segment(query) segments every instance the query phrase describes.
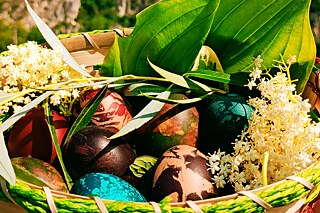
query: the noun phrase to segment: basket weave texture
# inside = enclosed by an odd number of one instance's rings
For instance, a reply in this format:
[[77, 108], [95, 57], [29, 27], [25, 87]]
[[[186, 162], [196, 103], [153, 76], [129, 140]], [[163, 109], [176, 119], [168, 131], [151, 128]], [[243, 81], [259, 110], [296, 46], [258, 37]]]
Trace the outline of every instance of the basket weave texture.
[[[318, 162], [295, 176], [262, 188], [221, 197], [197, 201], [189, 201], [182, 203], [169, 203], [166, 199], [158, 203], [151, 202], [147, 203], [139, 203], [101, 200], [95, 197], [87, 197], [51, 190], [45, 187], [40, 187], [18, 180], [15, 186], [9, 185], [2, 179], [1, 183], [0, 198], [0, 212], [4, 212], [8, 213], [12, 212], [266, 212], [296, 212], [302, 207], [306, 198], [312, 194], [320, 183], [320, 162]], [[61, 41], [78, 63], [86, 66], [94, 72], [93, 66], [102, 63], [105, 56], [108, 52], [114, 41], [115, 34], [127, 35], [131, 33], [132, 29], [124, 29], [124, 30], [84, 33], [60, 39]], [[320, 103], [317, 91], [317, 74], [312, 73], [302, 96], [309, 99], [313, 107], [320, 111]]]

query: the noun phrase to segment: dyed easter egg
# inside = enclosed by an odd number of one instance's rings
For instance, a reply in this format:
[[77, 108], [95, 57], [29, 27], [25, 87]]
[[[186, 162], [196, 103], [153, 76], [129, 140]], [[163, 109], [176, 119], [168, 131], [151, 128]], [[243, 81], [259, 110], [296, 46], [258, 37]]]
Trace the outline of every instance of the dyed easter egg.
[[68, 192], [67, 187], [62, 177], [58, 171], [50, 164], [42, 160], [30, 157], [19, 157], [15, 158], [12, 158], [11, 161], [13, 167], [17, 178], [26, 182], [40, 186], [46, 186], [54, 190], [62, 191], [64, 192]]
[[79, 179], [75, 181], [74, 185], [72, 186], [71, 193], [86, 196], [96, 196], [108, 200], [124, 201], [126, 202], [130, 201], [135, 202], [146, 202], [146, 200], [143, 196], [138, 190], [128, 183], [122, 179], [116, 176], [110, 174], [100, 173], [91, 173], [85, 175]]
[[63, 148], [63, 157], [67, 169], [73, 179], [77, 179], [86, 174], [94, 172], [109, 173], [118, 176], [120, 176], [126, 172], [130, 165], [135, 160], [136, 156], [133, 150], [123, 138], [118, 138], [113, 140], [107, 139], [114, 134], [106, 128], [95, 126], [88, 126], [76, 132], [70, 139]]
[[[98, 126], [105, 127], [114, 133], [118, 132], [121, 128], [131, 120], [132, 116], [130, 112], [128, 104], [124, 100], [120, 94], [111, 90], [108, 90], [105, 95], [105, 96], [98, 107], [97, 111], [94, 114], [91, 120], [91, 124]], [[98, 93], [100, 89], [95, 90], [88, 90], [81, 96], [80, 100], [80, 104], [81, 108], [84, 108], [94, 96]]]
[[217, 196], [217, 191], [212, 184], [211, 175], [206, 164], [207, 162], [207, 157], [194, 147], [186, 145], [178, 145], [169, 149], [159, 158], [153, 179], [151, 199], [158, 202], [168, 195], [172, 198], [172, 202], [184, 202], [188, 200], [201, 200], [211, 198]]
[[[161, 156], [161, 154], [171, 147], [181, 144], [192, 146], [196, 146], [197, 141], [198, 137], [198, 133], [199, 115], [197, 109], [194, 107], [187, 106], [183, 104], [179, 105], [175, 105], [166, 103], [158, 113], [148, 122], [141, 127], [136, 131], [136, 136], [134, 137], [134, 141], [138, 155], [149, 155], [157, 157]], [[188, 98], [182, 94], [171, 94], [169, 98], [177, 100], [185, 100]]]
[[201, 114], [200, 116], [199, 133], [199, 137], [198, 148], [204, 153], [212, 153], [218, 150], [225, 151], [230, 154], [233, 150], [233, 146], [232, 143], [234, 143], [237, 136], [241, 134], [241, 131], [245, 129], [248, 125], [248, 121], [251, 117], [252, 107], [247, 104], [245, 98], [240, 96], [236, 94], [228, 94], [224, 95], [217, 95], [213, 97], [213, 98]]
[[[44, 110], [42, 107], [38, 107], [32, 109], [24, 116], [17, 121], [13, 126], [9, 134], [7, 146], [9, 155], [11, 158], [18, 157], [24, 157], [31, 156], [42, 160], [51, 163], [53, 162], [57, 154], [56, 153], [46, 119], [45, 118]], [[61, 115], [55, 111], [52, 112], [53, 121], [56, 132], [58, 139], [59, 144], [61, 144], [68, 130], [69, 125], [66, 119]]]

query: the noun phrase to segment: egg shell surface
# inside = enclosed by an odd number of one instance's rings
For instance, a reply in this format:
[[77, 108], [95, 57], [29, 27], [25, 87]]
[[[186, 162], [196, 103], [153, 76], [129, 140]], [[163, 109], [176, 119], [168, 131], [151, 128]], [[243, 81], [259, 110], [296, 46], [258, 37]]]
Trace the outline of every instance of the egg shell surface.
[[[133, 118], [130, 112], [130, 108], [121, 95], [114, 91], [108, 90], [103, 99], [99, 105], [97, 110], [94, 114], [91, 120], [91, 123], [98, 126], [105, 127], [111, 130], [115, 133], [117, 132], [126, 124]], [[84, 108], [94, 96], [98, 93], [100, 89], [95, 90], [88, 90], [81, 96], [80, 100], [80, 104], [81, 108]]]
[[[32, 156], [32, 157], [40, 159], [49, 163], [52, 163], [56, 157], [56, 151], [54, 147], [49, 128], [45, 118], [44, 109], [45, 108], [39, 107], [32, 109], [24, 116], [17, 121], [13, 126], [10, 132], [7, 145], [9, 155], [11, 158]], [[52, 111], [53, 122], [55, 127], [58, 140], [59, 144], [61, 144], [69, 128], [69, 124], [67, 120], [61, 115], [57, 111]]]
[[172, 199], [172, 202], [184, 202], [188, 200], [201, 200], [211, 198], [216, 196], [217, 192], [211, 182], [211, 174], [208, 170], [206, 163], [207, 163], [207, 157], [194, 147], [186, 145], [178, 145], [169, 149], [159, 158], [156, 169], [154, 174], [151, 199], [157, 202], [169, 195]]
[[76, 181], [75, 182], [71, 190], [71, 194], [72, 193], [85, 196], [97, 196], [103, 199], [130, 202], [128, 201], [137, 202], [146, 202], [146, 200], [140, 192], [135, 188], [124, 180], [116, 176], [110, 174], [100, 173], [91, 173], [85, 175]]

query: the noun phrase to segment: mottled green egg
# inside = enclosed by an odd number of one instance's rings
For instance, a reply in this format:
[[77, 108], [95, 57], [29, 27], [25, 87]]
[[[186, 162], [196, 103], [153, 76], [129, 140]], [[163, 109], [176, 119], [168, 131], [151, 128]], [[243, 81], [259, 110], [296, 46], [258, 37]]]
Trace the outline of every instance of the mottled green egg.
[[146, 202], [146, 200], [140, 192], [126, 181], [118, 177], [111, 174], [103, 173], [90, 173], [85, 175], [76, 181], [75, 182], [70, 192], [78, 195], [89, 196], [96, 196], [102, 199], [119, 201]]
[[253, 108], [247, 104], [245, 98], [237, 94], [228, 94], [224, 95], [215, 95], [200, 116], [199, 141], [199, 149], [204, 153], [212, 153], [218, 150], [225, 151], [230, 154], [233, 150], [233, 144], [235, 140], [248, 125], [248, 121], [251, 117], [251, 113], [253, 112]]

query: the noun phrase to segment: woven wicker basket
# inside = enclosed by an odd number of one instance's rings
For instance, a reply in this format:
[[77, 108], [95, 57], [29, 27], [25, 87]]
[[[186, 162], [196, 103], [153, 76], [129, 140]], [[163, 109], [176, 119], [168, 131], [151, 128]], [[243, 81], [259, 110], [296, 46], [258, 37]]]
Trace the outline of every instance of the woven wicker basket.
[[[80, 212], [183, 212], [288, 212], [295, 212], [302, 207], [306, 198], [316, 187], [320, 182], [320, 162], [318, 162], [296, 176], [290, 177], [285, 180], [254, 190], [211, 199], [190, 202], [178, 203], [136, 203], [102, 200], [98, 198], [87, 197], [51, 190], [45, 187], [41, 187], [20, 181], [16, 186], [8, 185], [3, 179], [1, 183], [0, 200], [0, 212], [6, 213], [15, 212], [59, 212], [75, 212], [77, 209]], [[61, 39], [62, 42], [79, 64], [83, 64], [90, 67], [97, 64], [101, 64], [106, 54], [114, 41], [115, 31], [106, 31], [95, 33], [85, 33]], [[319, 110], [320, 106], [315, 87], [316, 74], [310, 75], [310, 82], [304, 91], [303, 96], [310, 99], [310, 103]], [[131, 34], [132, 29], [126, 29], [115, 33]]]

